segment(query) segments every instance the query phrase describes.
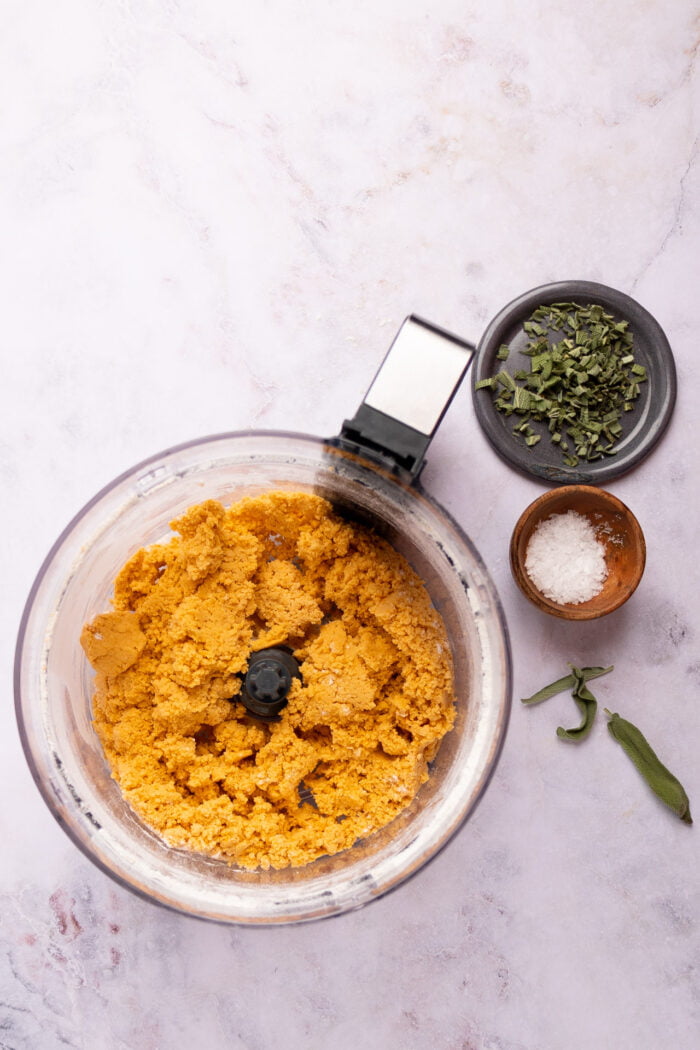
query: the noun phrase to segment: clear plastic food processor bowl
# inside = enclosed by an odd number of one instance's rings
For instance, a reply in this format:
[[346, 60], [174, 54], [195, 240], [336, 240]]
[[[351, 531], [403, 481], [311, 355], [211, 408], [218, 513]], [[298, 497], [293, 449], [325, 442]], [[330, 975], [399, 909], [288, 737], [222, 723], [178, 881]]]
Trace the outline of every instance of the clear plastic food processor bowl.
[[[414, 481], [403, 479], [352, 450], [352, 443], [277, 432], [244, 432], [211, 437], [173, 448], [138, 465], [106, 487], [70, 523], [45, 560], [27, 602], [18, 639], [14, 689], [21, 738], [34, 779], [52, 813], [80, 849], [107, 874], [148, 899], [189, 914], [222, 922], [269, 924], [311, 920], [357, 908], [398, 886], [440, 851], [468, 817], [489, 781], [503, 740], [510, 704], [510, 662], [507, 632], [496, 592], [477, 552], [454, 521]], [[191, 505], [212, 498], [226, 504], [270, 490], [306, 491], [328, 498], [339, 512], [370, 524], [406, 557], [421, 577], [446, 626], [454, 660], [456, 724], [440, 746], [429, 777], [408, 808], [390, 824], [348, 850], [294, 869], [253, 872], [236, 868], [225, 861], [170, 847], [144, 824], [124, 800], [108, 766], [91, 722], [93, 672], [78, 641], [83, 624], [110, 608], [113, 580], [133, 552], [168, 535], [169, 523]]]

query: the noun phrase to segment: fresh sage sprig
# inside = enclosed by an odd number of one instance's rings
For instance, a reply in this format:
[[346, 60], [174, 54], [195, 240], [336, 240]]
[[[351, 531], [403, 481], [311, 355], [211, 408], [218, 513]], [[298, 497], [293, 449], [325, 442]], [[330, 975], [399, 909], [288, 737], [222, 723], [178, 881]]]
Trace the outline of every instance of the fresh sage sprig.
[[640, 730], [617, 713], [611, 713], [606, 707], [605, 712], [609, 719], [608, 728], [612, 736], [622, 747], [653, 792], [685, 823], [692, 824], [688, 797], [683, 787], [677, 779], [661, 762]]
[[538, 703], [566, 690], [572, 689], [572, 696], [582, 714], [582, 720], [579, 726], [569, 729], [557, 727], [557, 737], [577, 743], [587, 737], [591, 730], [597, 710], [597, 700], [584, 683], [590, 680], [612, 671], [614, 666], [577, 668], [571, 665], [571, 674], [557, 680], [521, 702], [528, 705]]
[[[683, 787], [674, 775], [664, 766], [639, 729], [631, 723], [605, 708], [610, 734], [621, 746], [657, 797], [676, 813], [685, 823], [692, 824], [688, 797]], [[559, 693], [569, 689], [582, 714], [581, 724], [569, 730], [559, 727], [556, 734], [559, 738], [578, 742], [590, 733], [597, 711], [597, 700], [586, 686], [586, 682], [612, 671], [614, 666], [578, 668], [571, 665], [571, 673], [551, 683], [529, 697], [520, 699], [522, 704], [529, 705], [539, 703]]]
[[[562, 453], [564, 465], [574, 467], [581, 460], [590, 462], [615, 453], [615, 445], [622, 435], [622, 415], [633, 408], [642, 383], [647, 379], [646, 368], [634, 360], [633, 336], [627, 321], [618, 321], [599, 304], [561, 303], [539, 306], [522, 327], [528, 341], [522, 353], [530, 359], [529, 370], [519, 369], [511, 373], [503, 368], [491, 377], [478, 381], [475, 390], [490, 390], [496, 410], [508, 416], [518, 417], [512, 432], [530, 448], [541, 440], [542, 433], [533, 429], [531, 422], [546, 423], [550, 440]], [[509, 356], [510, 346], [504, 343], [497, 352], [496, 361], [505, 362]]]

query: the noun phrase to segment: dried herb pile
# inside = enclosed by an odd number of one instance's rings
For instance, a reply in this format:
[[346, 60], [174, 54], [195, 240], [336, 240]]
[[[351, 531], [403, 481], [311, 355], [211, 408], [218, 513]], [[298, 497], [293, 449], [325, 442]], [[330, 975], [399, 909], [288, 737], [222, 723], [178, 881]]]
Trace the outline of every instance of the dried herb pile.
[[[551, 443], [559, 447], [565, 465], [574, 467], [582, 460], [590, 462], [615, 453], [615, 445], [622, 434], [622, 414], [633, 409], [642, 382], [647, 380], [645, 367], [634, 360], [633, 336], [627, 321], [618, 321], [599, 304], [583, 305], [563, 302], [538, 307], [522, 327], [529, 340], [522, 353], [531, 359], [529, 371], [517, 370], [511, 373], [503, 369], [492, 377], [478, 381], [475, 388], [491, 391], [496, 409], [507, 416], [518, 416], [513, 432], [529, 447], [536, 445], [543, 436], [532, 427], [532, 421], [546, 424]], [[511, 347], [503, 343], [496, 356], [499, 361], [507, 362]]]

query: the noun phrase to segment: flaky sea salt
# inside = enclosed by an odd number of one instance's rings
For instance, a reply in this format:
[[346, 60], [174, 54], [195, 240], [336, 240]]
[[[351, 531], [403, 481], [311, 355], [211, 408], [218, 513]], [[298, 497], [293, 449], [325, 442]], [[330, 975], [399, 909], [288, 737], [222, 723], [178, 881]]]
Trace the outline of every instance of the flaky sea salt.
[[542, 594], [559, 604], [579, 604], [592, 598], [601, 591], [607, 575], [604, 545], [597, 539], [595, 530], [586, 517], [572, 510], [562, 514], [552, 515], [537, 526], [528, 544], [525, 561], [526, 572], [534, 584]]

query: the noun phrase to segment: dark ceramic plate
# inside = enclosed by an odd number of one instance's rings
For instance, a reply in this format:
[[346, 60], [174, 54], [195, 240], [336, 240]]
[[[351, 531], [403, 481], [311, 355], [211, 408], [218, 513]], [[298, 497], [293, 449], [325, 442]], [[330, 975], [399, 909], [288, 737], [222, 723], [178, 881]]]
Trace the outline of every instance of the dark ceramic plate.
[[[559, 302], [573, 302], [583, 305], [600, 304], [619, 321], [627, 320], [634, 337], [633, 349], [635, 361], [646, 368], [647, 376], [632, 410], [621, 414], [623, 433], [615, 446], [616, 452], [589, 463], [580, 460], [576, 467], [566, 467], [557, 446], [551, 443], [545, 424], [531, 423], [533, 430], [543, 436], [531, 449], [512, 431], [516, 416], [507, 417], [494, 408], [491, 390], [472, 390], [476, 415], [488, 439], [498, 454], [515, 469], [553, 484], [597, 484], [619, 476], [635, 467], [650, 451], [661, 437], [670, 419], [676, 399], [676, 374], [672, 351], [663, 330], [652, 316], [632, 298], [605, 285], [582, 281], [565, 281], [538, 287], [513, 300], [490, 323], [479, 343], [472, 378], [473, 384], [492, 376], [504, 367], [511, 373], [520, 368], [529, 371], [530, 360], [520, 352], [529, 340], [521, 326], [538, 306]], [[510, 345], [511, 353], [505, 365], [495, 356], [503, 343]]]

